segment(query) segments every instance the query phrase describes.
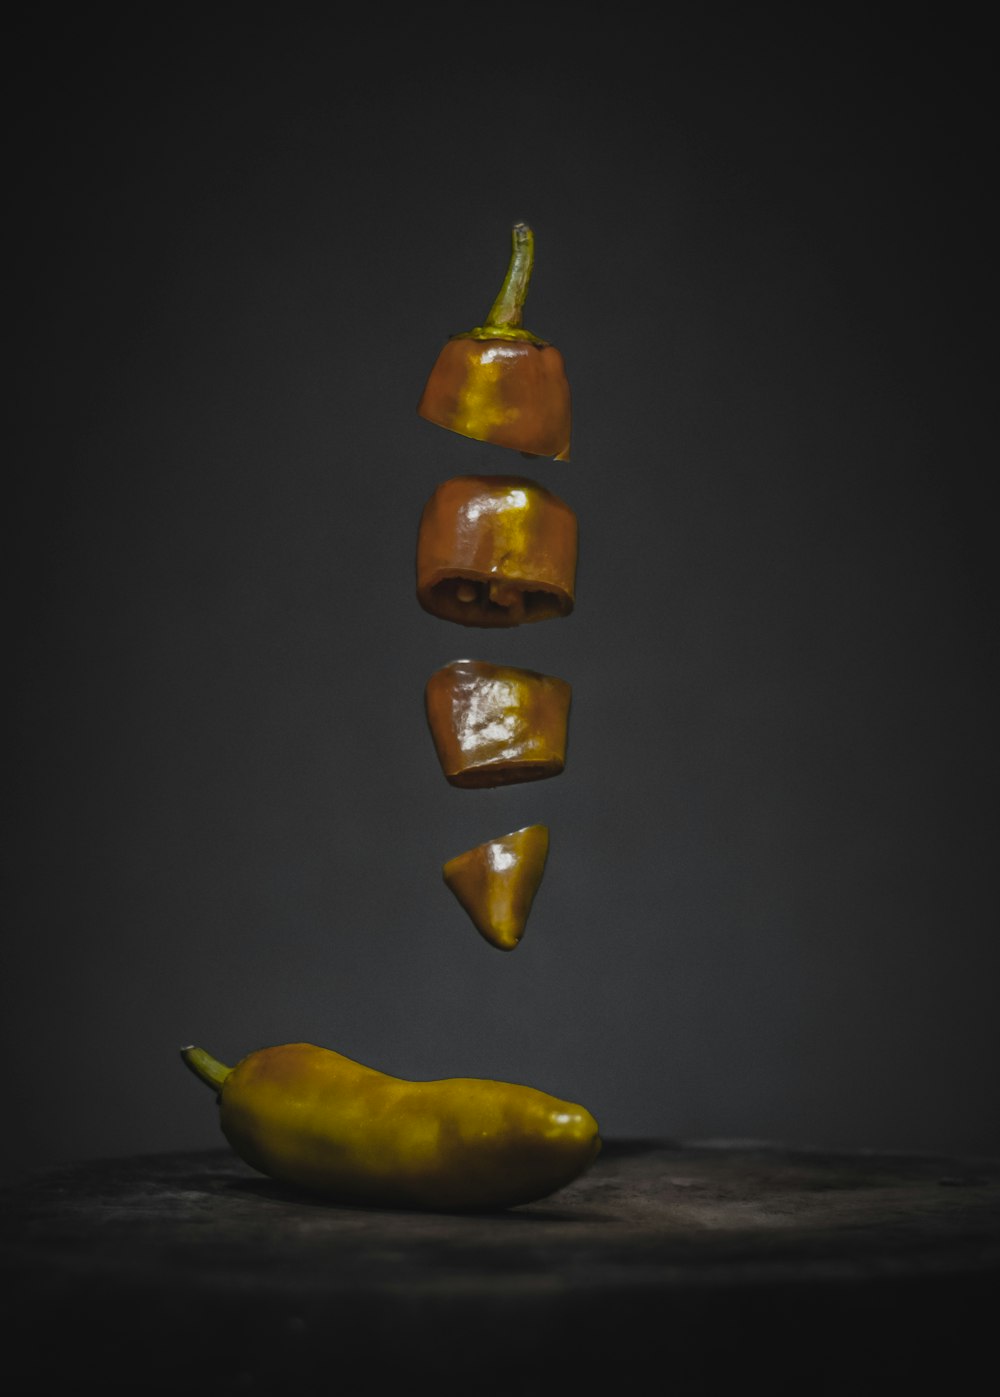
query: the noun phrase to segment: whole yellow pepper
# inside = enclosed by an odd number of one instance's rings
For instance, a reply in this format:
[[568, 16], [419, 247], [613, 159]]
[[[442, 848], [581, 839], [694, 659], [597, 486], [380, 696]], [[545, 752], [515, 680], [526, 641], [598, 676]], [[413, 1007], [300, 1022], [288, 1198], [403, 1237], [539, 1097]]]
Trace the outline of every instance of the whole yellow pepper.
[[409, 1081], [384, 1074], [329, 1050], [303, 1042], [254, 1051], [230, 1069], [196, 1046], [181, 1049], [181, 1057], [196, 1075], [218, 1093], [221, 1129], [232, 1148], [249, 1165], [274, 1179], [321, 1193], [343, 1204], [449, 1211], [497, 1210], [541, 1199], [568, 1184], [587, 1169], [602, 1148], [597, 1122], [587, 1109], [524, 1085], [473, 1078]]

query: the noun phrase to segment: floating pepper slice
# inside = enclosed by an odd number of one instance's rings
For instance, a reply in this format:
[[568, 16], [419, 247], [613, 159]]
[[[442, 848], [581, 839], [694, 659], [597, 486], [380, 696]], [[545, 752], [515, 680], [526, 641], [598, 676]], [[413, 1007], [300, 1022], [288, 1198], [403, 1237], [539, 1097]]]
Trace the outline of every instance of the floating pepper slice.
[[427, 680], [425, 695], [427, 720], [444, 775], [451, 785], [467, 788], [493, 787], [557, 776], [564, 770], [571, 688], [567, 681], [531, 670], [462, 658], [442, 667]]
[[521, 940], [533, 902], [544, 872], [549, 846], [549, 831], [545, 825], [535, 824], [483, 843], [451, 859], [443, 865], [444, 880], [486, 940], [503, 951], [513, 950]]
[[522, 314], [534, 261], [534, 233], [528, 225], [519, 222], [512, 229], [512, 252], [505, 280], [485, 324], [451, 337], [442, 348], [426, 383], [416, 411], [426, 420], [470, 438], [518, 450], [526, 456], [550, 457], [563, 462], [570, 459], [571, 401], [564, 360], [559, 349], [522, 327]]
[[470, 627], [507, 627], [567, 615], [573, 610], [577, 551], [577, 519], [572, 509], [546, 488], [526, 477], [467, 475], [444, 481], [427, 501], [420, 520], [417, 551], [417, 597], [424, 610], [440, 618]]

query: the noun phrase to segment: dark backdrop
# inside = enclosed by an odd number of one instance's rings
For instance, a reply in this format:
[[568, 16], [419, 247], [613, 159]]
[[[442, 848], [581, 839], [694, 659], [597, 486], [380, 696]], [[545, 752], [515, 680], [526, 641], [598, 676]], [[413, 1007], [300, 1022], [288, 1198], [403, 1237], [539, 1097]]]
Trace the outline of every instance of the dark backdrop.
[[[989, 352], [985, 37], [961, 25], [893, 32], [874, 18], [796, 21], [766, 10], [739, 21], [622, 9], [604, 30], [436, 6], [346, 32], [303, 11], [164, 11], [164, 20], [76, 17], [15, 35], [10, 165], [16, 448], [9, 454], [13, 826], [4, 978], [5, 1166], [220, 1144], [212, 1101], [176, 1056], [191, 1041], [230, 1061], [266, 1043], [308, 1039], [402, 1076], [484, 1075], [528, 1082], [588, 1105], [608, 1135], [759, 1139], [837, 1147], [997, 1153], [995, 616], [987, 597], [996, 555], [985, 482], [996, 461]], [[525, 470], [574, 506], [582, 533], [577, 608], [570, 618], [504, 633], [459, 630], [420, 611], [412, 586], [416, 526], [425, 498], [449, 475]], [[501, 282], [515, 220], [534, 226], [538, 252], [525, 323], [563, 349], [574, 395], [573, 461], [535, 463], [432, 427], [414, 413], [425, 377], [445, 338], [482, 320]], [[455, 791], [442, 779], [424, 721], [422, 687], [433, 668], [465, 654], [563, 675], [575, 686], [568, 767], [559, 779], [498, 791]], [[522, 944], [508, 956], [483, 941], [441, 880], [441, 862], [474, 843], [537, 820], [551, 827], [551, 859]]]

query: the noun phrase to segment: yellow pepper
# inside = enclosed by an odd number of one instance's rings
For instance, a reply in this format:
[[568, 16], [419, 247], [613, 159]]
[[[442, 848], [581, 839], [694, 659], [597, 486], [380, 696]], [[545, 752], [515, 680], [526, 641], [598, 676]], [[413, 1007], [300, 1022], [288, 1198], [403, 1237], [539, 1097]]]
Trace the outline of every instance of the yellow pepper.
[[532, 670], [460, 658], [432, 674], [424, 687], [427, 719], [444, 775], [451, 785], [468, 788], [493, 787], [558, 776], [564, 769], [572, 688], [567, 681]]
[[573, 610], [577, 549], [577, 519], [571, 508], [542, 485], [519, 475], [486, 476], [472, 475], [452, 478], [441, 483], [424, 506], [418, 532], [417, 561], [417, 598], [424, 610], [440, 618], [468, 626], [507, 627], [567, 615]]
[[320, 1193], [341, 1204], [451, 1211], [504, 1209], [540, 1199], [567, 1185], [589, 1167], [602, 1147], [597, 1122], [587, 1109], [525, 1085], [473, 1078], [409, 1081], [384, 1074], [334, 1052], [308, 1043], [293, 1043], [254, 1051], [230, 1069], [196, 1046], [181, 1049], [181, 1058], [198, 1077], [218, 1093], [221, 1129], [232, 1148], [249, 1166], [277, 1180]]
[[534, 233], [525, 223], [517, 223], [512, 230], [512, 252], [507, 274], [485, 324], [451, 337], [442, 348], [426, 382], [416, 411], [425, 419], [470, 438], [518, 450], [524, 455], [569, 460], [571, 429], [571, 399], [563, 356], [559, 349], [522, 327], [522, 314], [534, 261]]
[[543, 875], [549, 849], [549, 831], [545, 825], [535, 824], [483, 843], [447, 861], [442, 870], [445, 881], [485, 939], [503, 951], [513, 950], [522, 938], [533, 901]]

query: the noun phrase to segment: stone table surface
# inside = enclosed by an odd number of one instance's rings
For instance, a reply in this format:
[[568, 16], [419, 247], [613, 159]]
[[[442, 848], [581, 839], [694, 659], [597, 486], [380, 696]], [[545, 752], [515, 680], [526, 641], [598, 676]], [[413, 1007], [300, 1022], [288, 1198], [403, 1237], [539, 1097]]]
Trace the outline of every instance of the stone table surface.
[[662, 1140], [611, 1140], [587, 1175], [546, 1200], [501, 1213], [465, 1215], [351, 1208], [290, 1190], [253, 1172], [227, 1149], [100, 1161], [39, 1171], [1, 1190], [4, 1366], [17, 1394], [66, 1391], [92, 1377], [107, 1391], [190, 1394], [376, 1394], [413, 1386], [443, 1393], [569, 1394], [660, 1389], [674, 1394], [876, 1394], [892, 1397], [928, 1379], [959, 1397], [978, 1389], [978, 1364], [992, 1358], [1000, 1295], [1000, 1160], [792, 1150], [754, 1143], [678, 1144]]

